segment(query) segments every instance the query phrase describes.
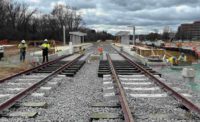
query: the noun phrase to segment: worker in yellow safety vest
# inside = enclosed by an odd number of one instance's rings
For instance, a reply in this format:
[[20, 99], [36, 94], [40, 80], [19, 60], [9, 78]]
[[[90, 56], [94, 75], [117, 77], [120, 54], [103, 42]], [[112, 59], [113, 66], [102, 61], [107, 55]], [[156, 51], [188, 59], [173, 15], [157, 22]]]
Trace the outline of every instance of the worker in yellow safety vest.
[[20, 61], [23, 62], [25, 61], [26, 54], [26, 50], [28, 46], [27, 45], [25, 41], [26, 40], [22, 40], [20, 44], [19, 43], [18, 47], [20, 50]]
[[186, 62], [187, 60], [187, 58], [185, 54], [183, 53], [182, 52], [178, 59], [179, 62]]
[[177, 65], [178, 64], [176, 59], [177, 58], [173, 56], [169, 58], [168, 61], [169, 62], [173, 65]]
[[48, 62], [48, 56], [50, 45], [51, 44], [49, 44], [47, 39], [45, 39], [43, 44], [41, 45], [43, 58], [43, 64], [45, 61]]

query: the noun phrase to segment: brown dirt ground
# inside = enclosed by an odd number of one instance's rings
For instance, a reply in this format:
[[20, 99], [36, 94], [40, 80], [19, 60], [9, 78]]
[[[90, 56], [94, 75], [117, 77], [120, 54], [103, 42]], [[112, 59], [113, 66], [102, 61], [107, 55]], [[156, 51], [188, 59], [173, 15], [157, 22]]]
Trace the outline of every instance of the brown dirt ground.
[[[2, 79], [10, 76], [20, 72], [23, 71], [24, 71], [31, 68], [32, 67], [29, 62], [25, 62], [27, 63], [18, 64], [20, 65], [9, 67], [11, 66], [6, 66], [0, 65], [0, 79]], [[4, 56], [7, 58], [11, 56], [13, 56], [19, 54], [19, 50], [17, 46], [20, 43], [17, 41], [15, 41], [8, 44], [14, 45], [16, 46], [10, 47], [5, 47], [4, 52]], [[27, 52], [31, 52], [41, 50], [39, 47], [28, 46], [27, 51]], [[57, 41], [57, 46], [62, 45], [61, 41], [59, 44]]]
[[15, 74], [26, 70], [31, 68], [32, 67], [28, 64], [30, 63], [23, 63], [17, 66], [10, 67], [6, 66], [0, 66], [0, 70], [1, 68], [0, 73], [0, 79], [2, 79], [10, 76]]
[[[25, 62], [15, 66], [16, 65], [12, 66], [4, 65], [0, 65], [0, 79], [2, 79], [10, 76], [20, 72], [23, 71], [27, 70], [27, 69], [31, 68], [30, 64], [29, 62]], [[5, 57], [8, 58], [11, 56], [13, 56], [19, 54], [19, 50], [16, 43], [15, 45], [17, 46], [12, 47], [5, 47], [4, 54]], [[30, 52], [37, 50], [41, 50], [38, 48], [32, 47], [28, 47], [27, 51]], [[11, 65], [13, 65], [12, 63]]]

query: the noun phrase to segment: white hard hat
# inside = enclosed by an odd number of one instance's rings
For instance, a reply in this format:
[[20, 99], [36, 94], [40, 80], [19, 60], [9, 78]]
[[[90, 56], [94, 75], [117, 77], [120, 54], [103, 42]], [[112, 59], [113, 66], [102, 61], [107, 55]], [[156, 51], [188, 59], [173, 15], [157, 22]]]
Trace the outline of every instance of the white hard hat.
[[21, 43], [25, 43], [25, 40], [22, 40]]
[[49, 40], [46, 39], [43, 41], [47, 42]]

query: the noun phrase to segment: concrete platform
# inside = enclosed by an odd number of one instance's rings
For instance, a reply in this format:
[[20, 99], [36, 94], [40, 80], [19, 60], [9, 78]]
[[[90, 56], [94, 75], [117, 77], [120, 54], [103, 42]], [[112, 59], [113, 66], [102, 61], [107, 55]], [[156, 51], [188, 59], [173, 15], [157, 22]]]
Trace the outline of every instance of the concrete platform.
[[[75, 52], [78, 52], [79, 51], [79, 47], [81, 47], [85, 49], [86, 49], [92, 46], [94, 44], [88, 43], [83, 43], [85, 44], [73, 45], [73, 50], [71, 53], [70, 49], [71, 50], [69, 46], [68, 45], [64, 46], [60, 46], [56, 47], [56, 53], [54, 54], [50, 54], [49, 56], [49, 60], [52, 60], [59, 57], [64, 55], [68, 55]], [[42, 62], [42, 51], [37, 51], [29, 54], [33, 57], [32, 58], [31, 61], [34, 62]]]

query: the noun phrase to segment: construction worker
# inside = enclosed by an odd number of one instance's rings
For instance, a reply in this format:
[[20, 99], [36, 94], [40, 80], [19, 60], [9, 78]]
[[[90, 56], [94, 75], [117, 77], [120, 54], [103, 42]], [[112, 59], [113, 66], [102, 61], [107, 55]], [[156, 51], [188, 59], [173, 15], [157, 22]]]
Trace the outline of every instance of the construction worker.
[[179, 62], [186, 62], [187, 60], [187, 58], [185, 54], [183, 53], [182, 52], [178, 59]]
[[45, 61], [48, 62], [48, 51], [49, 53], [50, 44], [49, 44], [47, 39], [45, 39], [43, 44], [41, 45], [43, 58], [43, 64]]
[[169, 58], [168, 61], [169, 62], [173, 65], [177, 65], [178, 64], [176, 59], [177, 58], [173, 56]]
[[79, 48], [79, 54], [84, 54], [85, 49], [81, 48], [83, 47], [81, 45]]
[[101, 47], [99, 47], [98, 50], [100, 56], [100, 60], [103, 60], [103, 48]]
[[27, 46], [26, 42], [24, 41], [26, 40], [22, 40], [20, 44], [19, 43], [18, 47], [20, 50], [20, 61], [23, 62], [25, 61], [26, 52]]

